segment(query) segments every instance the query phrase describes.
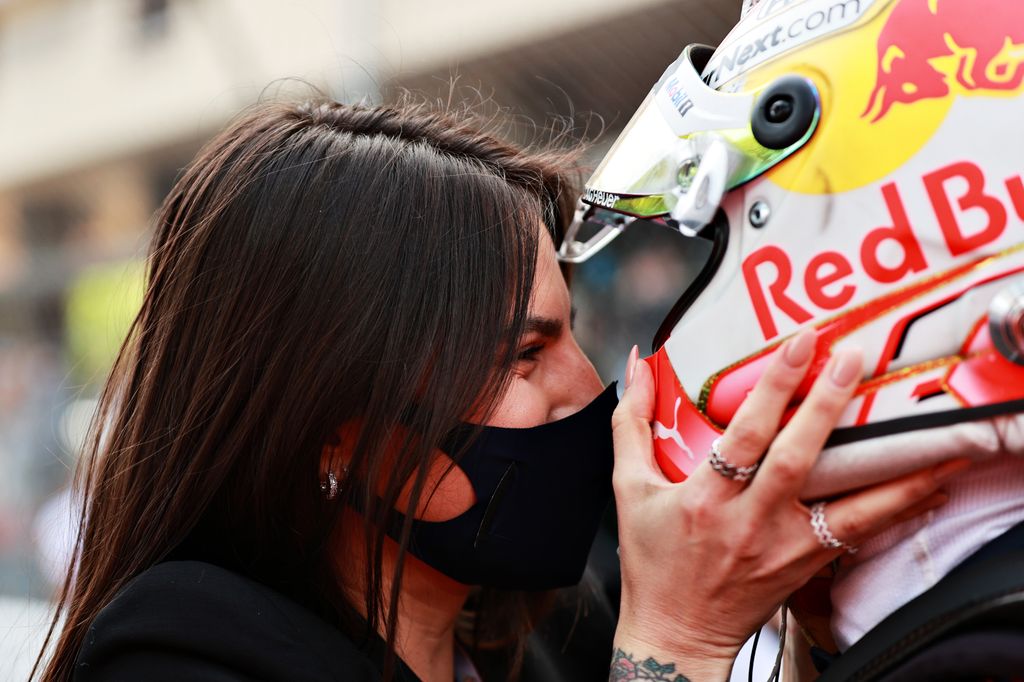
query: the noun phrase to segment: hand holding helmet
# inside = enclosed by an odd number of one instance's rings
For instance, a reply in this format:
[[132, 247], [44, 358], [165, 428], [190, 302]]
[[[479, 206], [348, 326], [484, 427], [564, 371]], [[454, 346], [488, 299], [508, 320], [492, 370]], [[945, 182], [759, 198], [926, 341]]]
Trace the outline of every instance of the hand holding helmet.
[[[746, 1], [742, 21], [716, 49], [690, 45], [666, 71], [592, 176], [560, 255], [567, 262], [581, 262], [635, 223], [655, 224], [710, 243], [710, 257], [666, 318], [654, 340], [653, 401], [635, 388], [619, 410], [633, 409], [636, 448], [649, 420], [654, 443], [642, 461], [680, 485], [673, 489], [653, 475], [616, 493], [632, 490], [650, 526], [664, 532], [681, 524], [690, 535], [657, 556], [657, 534], [623, 552], [624, 573], [632, 586], [649, 586], [655, 571], [676, 586], [637, 605], [638, 596], [623, 597], [633, 613], [654, 613], [665, 622], [681, 622], [700, 642], [717, 633], [719, 648], [737, 645], [739, 635], [799, 584], [801, 544], [810, 534], [786, 515], [806, 501], [858, 491], [814, 509], [812, 541], [856, 543], [885, 524], [894, 526], [841, 570], [830, 600], [851, 617], [831, 623], [847, 646], [999, 533], [1024, 520], [1018, 492], [1024, 464], [1003, 454], [1024, 454], [1024, 187], [1019, 119], [1024, 100], [1024, 5], [996, 0]], [[926, 519], [932, 542], [917, 559], [906, 534], [926, 523], [892, 524], [919, 509], [904, 486], [923, 485], [922, 467], [946, 474], [964, 465], [959, 457], [977, 460], [980, 465], [948, 485], [964, 515], [945, 508]], [[815, 407], [832, 367], [855, 348], [866, 362], [842, 406]], [[785, 354], [809, 328], [816, 334], [805, 377], [784, 391], [776, 385]], [[768, 451], [752, 484], [728, 496], [720, 479], [754, 465]], [[624, 534], [644, 531], [627, 503]], [[752, 410], [774, 386], [776, 405]], [[770, 575], [745, 568], [745, 558], [772, 569]], [[912, 508], [896, 515], [897, 498]], [[651, 376], [641, 366], [636, 386]]]
[[790, 341], [768, 367], [722, 438], [721, 453], [734, 466], [750, 466], [761, 460], [760, 469], [749, 483], [725, 476], [704, 461], [683, 483], [670, 483], [660, 471], [654, 457], [651, 423], [654, 415], [654, 377], [648, 365], [633, 358], [627, 371], [633, 375], [613, 419], [616, 459], [613, 481], [619, 512], [623, 594], [616, 646], [621, 650], [675, 664], [679, 672], [693, 679], [721, 677], [750, 633], [767, 620], [782, 601], [823, 566], [898, 517], [921, 512], [945, 502], [937, 487], [967, 463], [960, 460], [900, 478], [834, 501], [827, 508], [827, 529], [843, 546], [827, 547], [812, 530], [808, 509], [801, 504], [798, 496], [824, 442], [853, 394], [861, 368], [860, 354], [852, 350], [835, 356], [786, 426], [778, 431], [785, 406], [806, 375], [813, 355], [814, 336], [806, 332]]

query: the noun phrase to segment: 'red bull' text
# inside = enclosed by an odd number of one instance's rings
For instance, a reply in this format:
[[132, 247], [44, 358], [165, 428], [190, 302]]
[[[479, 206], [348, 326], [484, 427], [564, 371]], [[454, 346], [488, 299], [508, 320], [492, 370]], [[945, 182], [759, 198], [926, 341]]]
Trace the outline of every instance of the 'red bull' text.
[[[856, 271], [879, 284], [895, 284], [928, 268], [927, 260], [896, 183], [888, 183], [880, 189], [891, 223], [870, 230], [863, 238], [856, 264], [839, 251], [824, 251], [813, 256], [801, 269], [801, 276], [794, 281], [794, 264], [789, 254], [777, 245], [766, 245], [746, 256], [742, 266], [743, 277], [764, 338], [770, 340], [779, 334], [777, 320], [780, 315], [798, 324], [809, 322], [814, 315], [792, 295], [799, 289], [804, 294], [803, 298], [822, 311], [835, 311], [849, 304], [857, 294]], [[967, 255], [997, 241], [1007, 229], [1011, 208], [1019, 219], [1024, 220], [1024, 180], [1018, 175], [1004, 181], [1011, 206], [1007, 207], [1000, 198], [986, 191], [986, 179], [981, 168], [973, 163], [964, 161], [951, 164], [923, 176], [922, 181], [946, 249], [953, 258]], [[966, 228], [961, 219], [967, 211], [980, 212], [985, 216], [983, 228]], [[953, 197], [954, 188], [962, 189]]]

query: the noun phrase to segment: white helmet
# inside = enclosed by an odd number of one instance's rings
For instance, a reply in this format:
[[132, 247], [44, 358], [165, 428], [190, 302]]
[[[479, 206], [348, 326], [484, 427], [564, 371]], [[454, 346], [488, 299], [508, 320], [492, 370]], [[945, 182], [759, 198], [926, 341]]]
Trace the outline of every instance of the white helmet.
[[[710, 259], [670, 313], [655, 340], [657, 457], [673, 480], [685, 479], [723, 430], [781, 342], [807, 325], [818, 330], [816, 371], [838, 347], [857, 346], [865, 350], [866, 375], [830, 441], [831, 445], [1024, 410], [1024, 136], [1018, 132], [1024, 113], [1024, 3], [1001, 0], [764, 0], [753, 5], [718, 49], [690, 45], [665, 72], [587, 184], [576, 221], [559, 253], [565, 262], [583, 261], [635, 220], [653, 221], [712, 244]], [[584, 242], [579, 236], [595, 225], [598, 233]]]

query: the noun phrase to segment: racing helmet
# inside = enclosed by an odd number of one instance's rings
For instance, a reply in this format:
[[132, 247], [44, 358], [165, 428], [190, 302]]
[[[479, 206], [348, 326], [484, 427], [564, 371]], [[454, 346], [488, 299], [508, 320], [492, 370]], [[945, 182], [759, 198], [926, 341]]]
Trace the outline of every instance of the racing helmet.
[[637, 221], [652, 222], [711, 244], [710, 257], [668, 315], [655, 338], [651, 363], [656, 379], [655, 451], [661, 467], [673, 481], [687, 477], [723, 430], [783, 340], [809, 325], [818, 332], [811, 373], [798, 392], [799, 401], [832, 353], [848, 344], [865, 350], [865, 375], [828, 444], [833, 445], [1024, 410], [1024, 134], [1024, 3], [990, 0], [749, 0], [740, 21], [717, 49], [691, 44], [664, 73], [588, 181], [573, 224], [558, 254], [564, 262], [582, 262]]

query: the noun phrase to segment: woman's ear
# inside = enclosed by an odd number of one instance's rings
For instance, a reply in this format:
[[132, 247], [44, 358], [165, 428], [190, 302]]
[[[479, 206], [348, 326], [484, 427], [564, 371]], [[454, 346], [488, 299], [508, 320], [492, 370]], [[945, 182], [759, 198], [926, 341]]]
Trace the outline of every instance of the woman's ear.
[[348, 477], [352, 457], [351, 444], [355, 442], [354, 437], [358, 432], [358, 425], [349, 423], [335, 430], [328, 438], [321, 451], [318, 476], [321, 483], [321, 490], [328, 499], [335, 499], [343, 486], [349, 484]]
[[321, 477], [332, 471], [338, 475], [343, 469], [347, 470], [351, 459], [351, 454], [346, 446], [353, 441], [343, 438], [339, 429], [329, 438], [322, 448], [320, 462], [320, 471]]

